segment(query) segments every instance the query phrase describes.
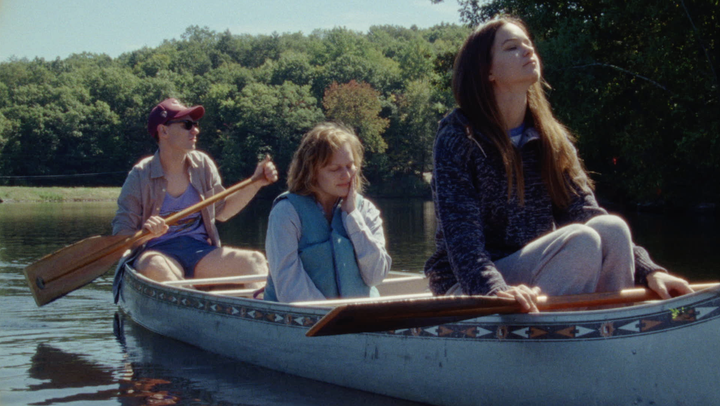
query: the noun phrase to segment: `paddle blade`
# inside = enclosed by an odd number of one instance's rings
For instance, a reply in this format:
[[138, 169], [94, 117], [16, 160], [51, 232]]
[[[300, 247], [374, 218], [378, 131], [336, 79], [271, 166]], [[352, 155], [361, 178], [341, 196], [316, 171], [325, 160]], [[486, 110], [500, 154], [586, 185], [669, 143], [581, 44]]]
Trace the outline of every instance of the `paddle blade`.
[[37, 305], [42, 306], [55, 300], [74, 290], [84, 286], [103, 274], [117, 261], [121, 258], [124, 251], [134, 243], [134, 239], [121, 235], [116, 236], [96, 236], [88, 238], [66, 247], [44, 257], [25, 268], [24, 273], [29, 286]]
[[335, 308], [327, 314], [306, 333], [308, 337], [394, 330], [417, 327], [424, 327], [453, 322], [491, 314], [519, 312], [520, 308], [514, 299], [480, 296], [444, 296], [418, 299], [409, 299], [389, 302], [385, 301], [358, 303], [344, 305]]

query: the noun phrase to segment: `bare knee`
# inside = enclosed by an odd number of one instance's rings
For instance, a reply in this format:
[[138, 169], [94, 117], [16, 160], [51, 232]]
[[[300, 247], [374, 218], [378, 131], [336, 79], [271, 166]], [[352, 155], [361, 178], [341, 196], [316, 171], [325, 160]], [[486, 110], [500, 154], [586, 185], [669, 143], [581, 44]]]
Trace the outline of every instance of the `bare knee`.
[[242, 274], [266, 274], [268, 271], [268, 267], [266, 258], [261, 252], [255, 251], [232, 248], [228, 248], [228, 259], [233, 263], [235, 268], [239, 269]]
[[[268, 275], [268, 267], [266, 257], [260, 252], [247, 250], [233, 249], [231, 254], [233, 263], [235, 264], [233, 268], [241, 275]], [[263, 283], [259, 281], [252, 283], [246, 283], [243, 285], [247, 288], [256, 289], [262, 287]]]
[[144, 253], [135, 262], [135, 269], [143, 275], [151, 279], [158, 281], [177, 280], [182, 279], [182, 271], [165, 256], [155, 252], [150, 253]]
[[249, 251], [247, 259], [249, 266], [249, 272], [255, 274], [268, 274], [268, 266], [267, 261], [265, 255], [260, 252], [256, 251]]

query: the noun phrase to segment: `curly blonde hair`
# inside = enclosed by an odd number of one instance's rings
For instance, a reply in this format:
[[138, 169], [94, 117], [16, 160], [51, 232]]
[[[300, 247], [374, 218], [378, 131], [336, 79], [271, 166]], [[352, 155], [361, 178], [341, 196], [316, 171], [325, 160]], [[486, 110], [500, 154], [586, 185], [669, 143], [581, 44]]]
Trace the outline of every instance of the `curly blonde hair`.
[[289, 192], [301, 195], [316, 195], [318, 189], [317, 180], [318, 170], [328, 165], [332, 158], [333, 153], [341, 148], [346, 143], [350, 145], [357, 170], [355, 177], [356, 192], [362, 192], [366, 182], [362, 175], [363, 147], [352, 129], [340, 123], [332, 122], [325, 122], [317, 125], [303, 136], [299, 146], [294, 155], [289, 169], [287, 183]]

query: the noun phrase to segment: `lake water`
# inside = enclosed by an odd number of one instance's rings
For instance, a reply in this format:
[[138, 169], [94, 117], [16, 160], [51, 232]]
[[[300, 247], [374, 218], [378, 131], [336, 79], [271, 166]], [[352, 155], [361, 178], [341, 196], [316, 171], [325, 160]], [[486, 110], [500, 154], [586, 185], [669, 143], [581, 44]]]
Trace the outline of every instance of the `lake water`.
[[[119, 315], [111, 297], [112, 272], [63, 298], [41, 308], [35, 305], [22, 273], [24, 267], [47, 254], [92, 235], [109, 235], [115, 203], [33, 204], [0, 204], [0, 405], [242, 405], [408, 405], [412, 403], [312, 381], [234, 361], [151, 333]], [[717, 219], [712, 216], [672, 217], [654, 214], [625, 213], [638, 243], [647, 248], [658, 263], [693, 281], [719, 280], [720, 238], [717, 232]], [[420, 273], [425, 260], [434, 250], [435, 219], [431, 202], [408, 199], [401, 200], [375, 199], [383, 214], [394, 269]], [[219, 228], [224, 244], [259, 249], [263, 247], [269, 201], [254, 201], [246, 210]]]

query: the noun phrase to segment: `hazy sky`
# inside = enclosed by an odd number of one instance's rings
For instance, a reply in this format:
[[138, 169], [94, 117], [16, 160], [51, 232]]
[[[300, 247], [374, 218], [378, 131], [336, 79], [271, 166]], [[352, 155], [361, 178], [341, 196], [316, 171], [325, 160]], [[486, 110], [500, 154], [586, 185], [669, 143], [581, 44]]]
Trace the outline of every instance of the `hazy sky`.
[[49, 60], [80, 52], [105, 53], [112, 57], [147, 46], [156, 47], [167, 39], [179, 39], [186, 28], [192, 25], [205, 26], [216, 32], [223, 32], [228, 29], [234, 34], [263, 34], [293, 32], [311, 33], [316, 27], [325, 29], [340, 26], [364, 32], [372, 25], [394, 25], [408, 27], [415, 25], [423, 29], [441, 23], [459, 23], [458, 4], [453, 0], [446, 0], [440, 4], [432, 4], [430, 0], [176, 0], [165, 1], [142, 0], [0, 0], [0, 62], [6, 61], [12, 56], [31, 59], [39, 57]]

